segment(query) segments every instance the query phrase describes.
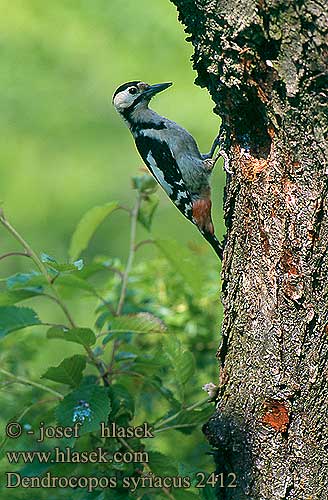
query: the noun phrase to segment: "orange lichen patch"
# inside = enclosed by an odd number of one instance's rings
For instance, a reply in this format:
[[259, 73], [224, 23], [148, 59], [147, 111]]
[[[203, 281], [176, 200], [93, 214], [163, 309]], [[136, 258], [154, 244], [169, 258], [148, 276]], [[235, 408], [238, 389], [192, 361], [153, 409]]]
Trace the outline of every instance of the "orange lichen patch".
[[314, 229], [309, 229], [307, 232], [307, 236], [310, 241], [313, 242], [315, 238], [316, 234]]
[[281, 259], [281, 265], [284, 272], [290, 276], [296, 276], [300, 275], [297, 265], [295, 262], [293, 254], [291, 250], [289, 249], [285, 249], [282, 254]]
[[268, 128], [268, 134], [271, 139], [273, 139], [275, 135], [275, 131], [273, 126], [270, 125]]
[[225, 367], [220, 370], [220, 385], [221, 387], [225, 385], [229, 380], [229, 375]]
[[282, 432], [283, 434], [287, 430], [289, 422], [289, 418], [288, 411], [284, 403], [279, 401], [270, 399], [271, 400], [265, 400], [263, 404], [265, 409], [265, 413], [262, 417], [261, 422], [271, 427], [278, 432]]
[[270, 248], [269, 239], [262, 225], [263, 224], [259, 224], [259, 229], [262, 245], [266, 254], [270, 254], [269, 253]]
[[327, 324], [324, 329], [326, 335], [328, 335], [328, 324]]
[[262, 158], [256, 158], [248, 154], [247, 155], [241, 156], [240, 160], [241, 168], [243, 175], [246, 179], [250, 181], [254, 181], [259, 173], [266, 169], [269, 165], [267, 160]]
[[211, 199], [201, 199], [193, 202], [193, 217], [197, 225], [200, 229], [204, 229], [214, 235], [214, 228], [211, 217]]

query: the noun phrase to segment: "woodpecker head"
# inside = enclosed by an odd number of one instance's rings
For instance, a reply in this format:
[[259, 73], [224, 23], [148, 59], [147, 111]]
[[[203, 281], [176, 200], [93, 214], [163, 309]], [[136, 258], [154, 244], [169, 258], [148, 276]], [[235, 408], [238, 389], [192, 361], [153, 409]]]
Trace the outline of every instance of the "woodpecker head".
[[113, 96], [113, 105], [118, 112], [124, 116], [128, 115], [137, 108], [147, 107], [151, 99], [158, 93], [173, 85], [171, 82], [151, 85], [140, 81], [133, 81], [121, 85], [115, 92]]

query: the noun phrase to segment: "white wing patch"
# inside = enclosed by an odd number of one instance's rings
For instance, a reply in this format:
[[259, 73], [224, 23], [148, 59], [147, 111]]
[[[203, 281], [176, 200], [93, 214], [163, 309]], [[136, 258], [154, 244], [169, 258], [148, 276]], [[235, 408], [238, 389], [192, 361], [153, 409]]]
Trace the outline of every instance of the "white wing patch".
[[147, 156], [147, 160], [151, 167], [155, 176], [162, 187], [167, 194], [170, 195], [174, 192], [170, 184], [166, 182], [163, 172], [158, 168], [155, 160], [150, 150]]

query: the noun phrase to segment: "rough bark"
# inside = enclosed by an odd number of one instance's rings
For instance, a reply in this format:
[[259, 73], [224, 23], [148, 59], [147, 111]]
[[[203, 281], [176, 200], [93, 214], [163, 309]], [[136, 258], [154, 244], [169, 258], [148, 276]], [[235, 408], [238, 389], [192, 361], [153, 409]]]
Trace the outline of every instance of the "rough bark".
[[215, 416], [204, 426], [204, 432], [217, 451], [217, 471], [237, 474], [237, 488], [218, 488], [218, 498], [240, 500], [324, 500], [328, 498], [328, 395], [327, 391], [328, 291], [328, 209], [325, 141], [327, 124], [324, 106], [328, 97], [323, 85], [327, 79], [327, 46], [324, 39], [328, 24], [327, 8], [321, 0], [296, 1], [286, 0], [171, 0], [178, 8], [180, 21], [185, 24], [194, 48], [194, 66], [198, 73], [197, 84], [208, 89], [216, 105], [215, 112], [221, 116], [226, 134], [226, 147], [234, 174], [227, 177], [224, 206], [227, 235], [222, 269], [224, 317], [222, 328], [222, 341], [218, 354], [221, 367], [220, 378], [221, 383]]

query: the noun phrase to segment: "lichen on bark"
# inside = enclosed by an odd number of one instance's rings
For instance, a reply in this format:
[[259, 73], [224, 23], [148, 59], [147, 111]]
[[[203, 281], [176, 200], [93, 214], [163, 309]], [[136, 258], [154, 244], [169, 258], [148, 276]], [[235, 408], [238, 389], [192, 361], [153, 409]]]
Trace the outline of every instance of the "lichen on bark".
[[208, 89], [215, 103], [215, 112], [221, 116], [226, 135], [226, 146], [234, 173], [227, 177], [224, 205], [227, 231], [225, 253], [222, 267], [224, 318], [222, 326], [222, 341], [218, 356], [221, 367], [221, 383], [216, 412], [204, 428], [206, 436], [216, 449], [217, 471], [237, 473], [237, 489], [218, 488], [218, 498], [240, 500], [324, 500], [328, 498], [328, 399], [327, 395], [328, 367], [328, 265], [327, 134], [327, 89], [327, 9], [322, 1], [242, 0], [173, 0], [194, 48], [193, 64], [198, 74], [196, 83]]

